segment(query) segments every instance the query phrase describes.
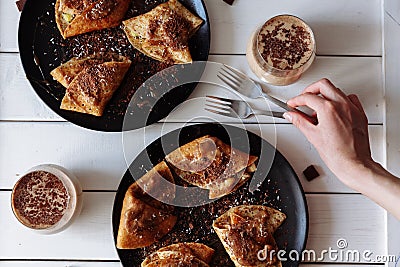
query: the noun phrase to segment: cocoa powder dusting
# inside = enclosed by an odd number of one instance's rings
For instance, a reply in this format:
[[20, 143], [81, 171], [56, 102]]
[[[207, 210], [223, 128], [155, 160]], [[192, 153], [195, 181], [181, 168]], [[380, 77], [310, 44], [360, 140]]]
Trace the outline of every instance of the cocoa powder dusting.
[[167, 16], [162, 18], [162, 19], [151, 21], [148, 31], [150, 37], [153, 37], [156, 33], [157, 30], [160, 30], [160, 35], [162, 35], [166, 44], [174, 49], [181, 49], [187, 46], [187, 41], [189, 37], [190, 28], [191, 26], [188, 20], [177, 13], [173, 10], [168, 10]]

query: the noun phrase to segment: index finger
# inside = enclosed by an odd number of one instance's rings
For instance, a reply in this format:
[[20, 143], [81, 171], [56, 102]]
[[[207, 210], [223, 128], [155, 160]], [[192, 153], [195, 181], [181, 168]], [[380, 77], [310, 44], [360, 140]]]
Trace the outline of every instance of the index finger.
[[320, 111], [324, 109], [324, 105], [328, 100], [325, 99], [317, 95], [309, 93], [305, 93], [288, 100], [287, 103], [288, 105], [294, 107], [302, 106], [306, 106], [314, 110], [318, 113]]
[[316, 95], [320, 94], [324, 97], [329, 100], [341, 100], [346, 99], [346, 95], [332, 83], [329, 79], [325, 78], [322, 79], [310, 85], [304, 89], [303, 93], [307, 93], [316, 94]]

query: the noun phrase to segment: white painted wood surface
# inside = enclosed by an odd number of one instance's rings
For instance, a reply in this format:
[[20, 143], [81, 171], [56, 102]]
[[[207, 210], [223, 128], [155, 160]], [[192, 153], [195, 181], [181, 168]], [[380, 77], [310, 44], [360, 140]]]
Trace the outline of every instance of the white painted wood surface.
[[[358, 94], [366, 110], [370, 123], [383, 123], [383, 114], [384, 108], [382, 66], [381, 58], [361, 57], [317, 57], [314, 63], [297, 83], [287, 86], [279, 86], [263, 85], [266, 91], [283, 100], [287, 100], [300, 93], [306, 86], [323, 77], [327, 77], [346, 92]], [[0, 107], [0, 120], [21, 120], [38, 121], [49, 120], [64, 121], [56, 113], [49, 109], [33, 90], [25, 76], [18, 54], [0, 54]], [[232, 119], [212, 114], [203, 110], [206, 95], [215, 95], [226, 96], [229, 92], [222, 87], [216, 76], [217, 67], [211, 65], [201, 80], [212, 82], [218, 82], [219, 85], [201, 84], [196, 89], [188, 101], [178, 107], [176, 111], [170, 114], [168, 121], [183, 122], [197, 118], [196, 121], [202, 121], [208, 117], [228, 122], [234, 122], [238, 119]], [[224, 63], [233, 66], [255, 78], [249, 69], [245, 56], [210, 56], [210, 61]], [[251, 118], [245, 122], [273, 122], [270, 118], [260, 115], [257, 119]], [[262, 99], [258, 101], [251, 101], [256, 107], [265, 108], [266, 104]], [[286, 123], [285, 119], [277, 121], [281, 123]]]
[[17, 35], [19, 20], [19, 13], [14, 1], [6, 0], [0, 0], [0, 21], [1, 19], [0, 28], [0, 52], [18, 52]]
[[[393, 19], [396, 24], [400, 24], [400, 2], [396, 0], [386, 0], [385, 3], [385, 13], [386, 13]], [[388, 38], [390, 36], [385, 36], [385, 38]], [[385, 18], [385, 22], [387, 19], [389, 18]], [[389, 42], [392, 40], [386, 40]], [[387, 46], [386, 47], [387, 49]]]
[[[129, 163], [150, 143], [162, 135], [182, 126], [183, 124], [170, 123], [153, 125], [148, 128], [124, 134], [125, 147], [122, 142], [123, 138], [120, 133], [101, 133], [84, 129], [67, 123], [59, 122], [25, 123], [9, 122], [2, 122], [0, 127], [0, 176], [6, 179], [0, 179], [0, 189], [11, 189], [18, 177], [33, 166], [44, 163], [50, 163], [59, 164], [71, 170], [80, 180], [84, 190], [116, 190], [123, 174], [126, 170]], [[276, 144], [277, 148], [288, 160], [300, 178], [305, 192], [328, 192], [335, 193], [352, 192], [341, 183], [327, 168], [318, 155], [316, 151], [300, 132], [291, 125], [280, 125], [276, 127], [270, 124], [260, 125], [246, 125], [247, 129], [261, 136], [272, 144]], [[378, 125], [370, 126], [370, 134], [374, 158], [379, 161], [383, 161], [383, 150], [380, 141], [383, 137], [383, 127]], [[316, 166], [322, 176], [309, 183], [302, 175], [302, 171], [311, 164]], [[124, 157], [123, 148], [125, 152], [126, 160]]]
[[[115, 193], [84, 192], [84, 204], [82, 212], [73, 225], [63, 232], [53, 235], [39, 235], [17, 224], [9, 204], [10, 192], [0, 192], [0, 204], [2, 208], [2, 216], [0, 220], [0, 235], [5, 242], [0, 242], [0, 259], [61, 259], [94, 260], [114, 260], [118, 259], [113, 240], [111, 228], [111, 212]], [[379, 255], [384, 253], [384, 249], [380, 246], [384, 241], [384, 223], [382, 219], [384, 211], [369, 200], [359, 194], [345, 195], [317, 195], [307, 195], [308, 202], [310, 209], [310, 227], [307, 247], [319, 251], [330, 247], [336, 248], [337, 239], [345, 238], [349, 245], [349, 249], [357, 249], [361, 251], [368, 249]], [[335, 212], [331, 212], [334, 206]], [[330, 260], [326, 258], [325, 262]]]

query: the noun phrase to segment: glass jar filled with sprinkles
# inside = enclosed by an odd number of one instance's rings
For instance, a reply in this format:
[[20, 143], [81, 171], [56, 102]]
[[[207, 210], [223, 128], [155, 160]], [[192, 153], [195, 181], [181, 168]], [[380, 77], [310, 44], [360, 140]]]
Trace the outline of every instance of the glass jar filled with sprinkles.
[[17, 220], [25, 226], [38, 232], [46, 234], [55, 233], [63, 230], [70, 225], [80, 212], [82, 204], [82, 191], [81, 186], [76, 177], [64, 168], [53, 164], [44, 164], [32, 168], [16, 182], [13, 189], [11, 199], [12, 209]]
[[270, 19], [252, 34], [247, 46], [246, 57], [251, 69], [259, 78], [268, 83], [275, 85], [287, 85], [293, 83], [298, 80], [303, 73], [310, 67], [315, 57], [316, 47], [314, 35], [310, 27], [302, 20], [296, 16], [288, 15], [279, 15]]

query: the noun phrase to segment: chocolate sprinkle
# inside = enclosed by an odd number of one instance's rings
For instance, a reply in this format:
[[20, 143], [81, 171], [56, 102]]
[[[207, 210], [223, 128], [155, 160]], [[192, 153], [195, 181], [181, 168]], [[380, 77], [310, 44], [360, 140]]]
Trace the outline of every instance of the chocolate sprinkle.
[[299, 63], [306, 53], [310, 51], [310, 45], [311, 39], [310, 34], [304, 27], [293, 24], [291, 25], [290, 29], [283, 27], [286, 23], [282, 22], [276, 25], [272, 31], [268, 30], [260, 35], [259, 41], [262, 46], [261, 55], [267, 63], [269, 59], [272, 61], [273, 67], [285, 70], [290, 70], [294, 69], [294, 65]]

